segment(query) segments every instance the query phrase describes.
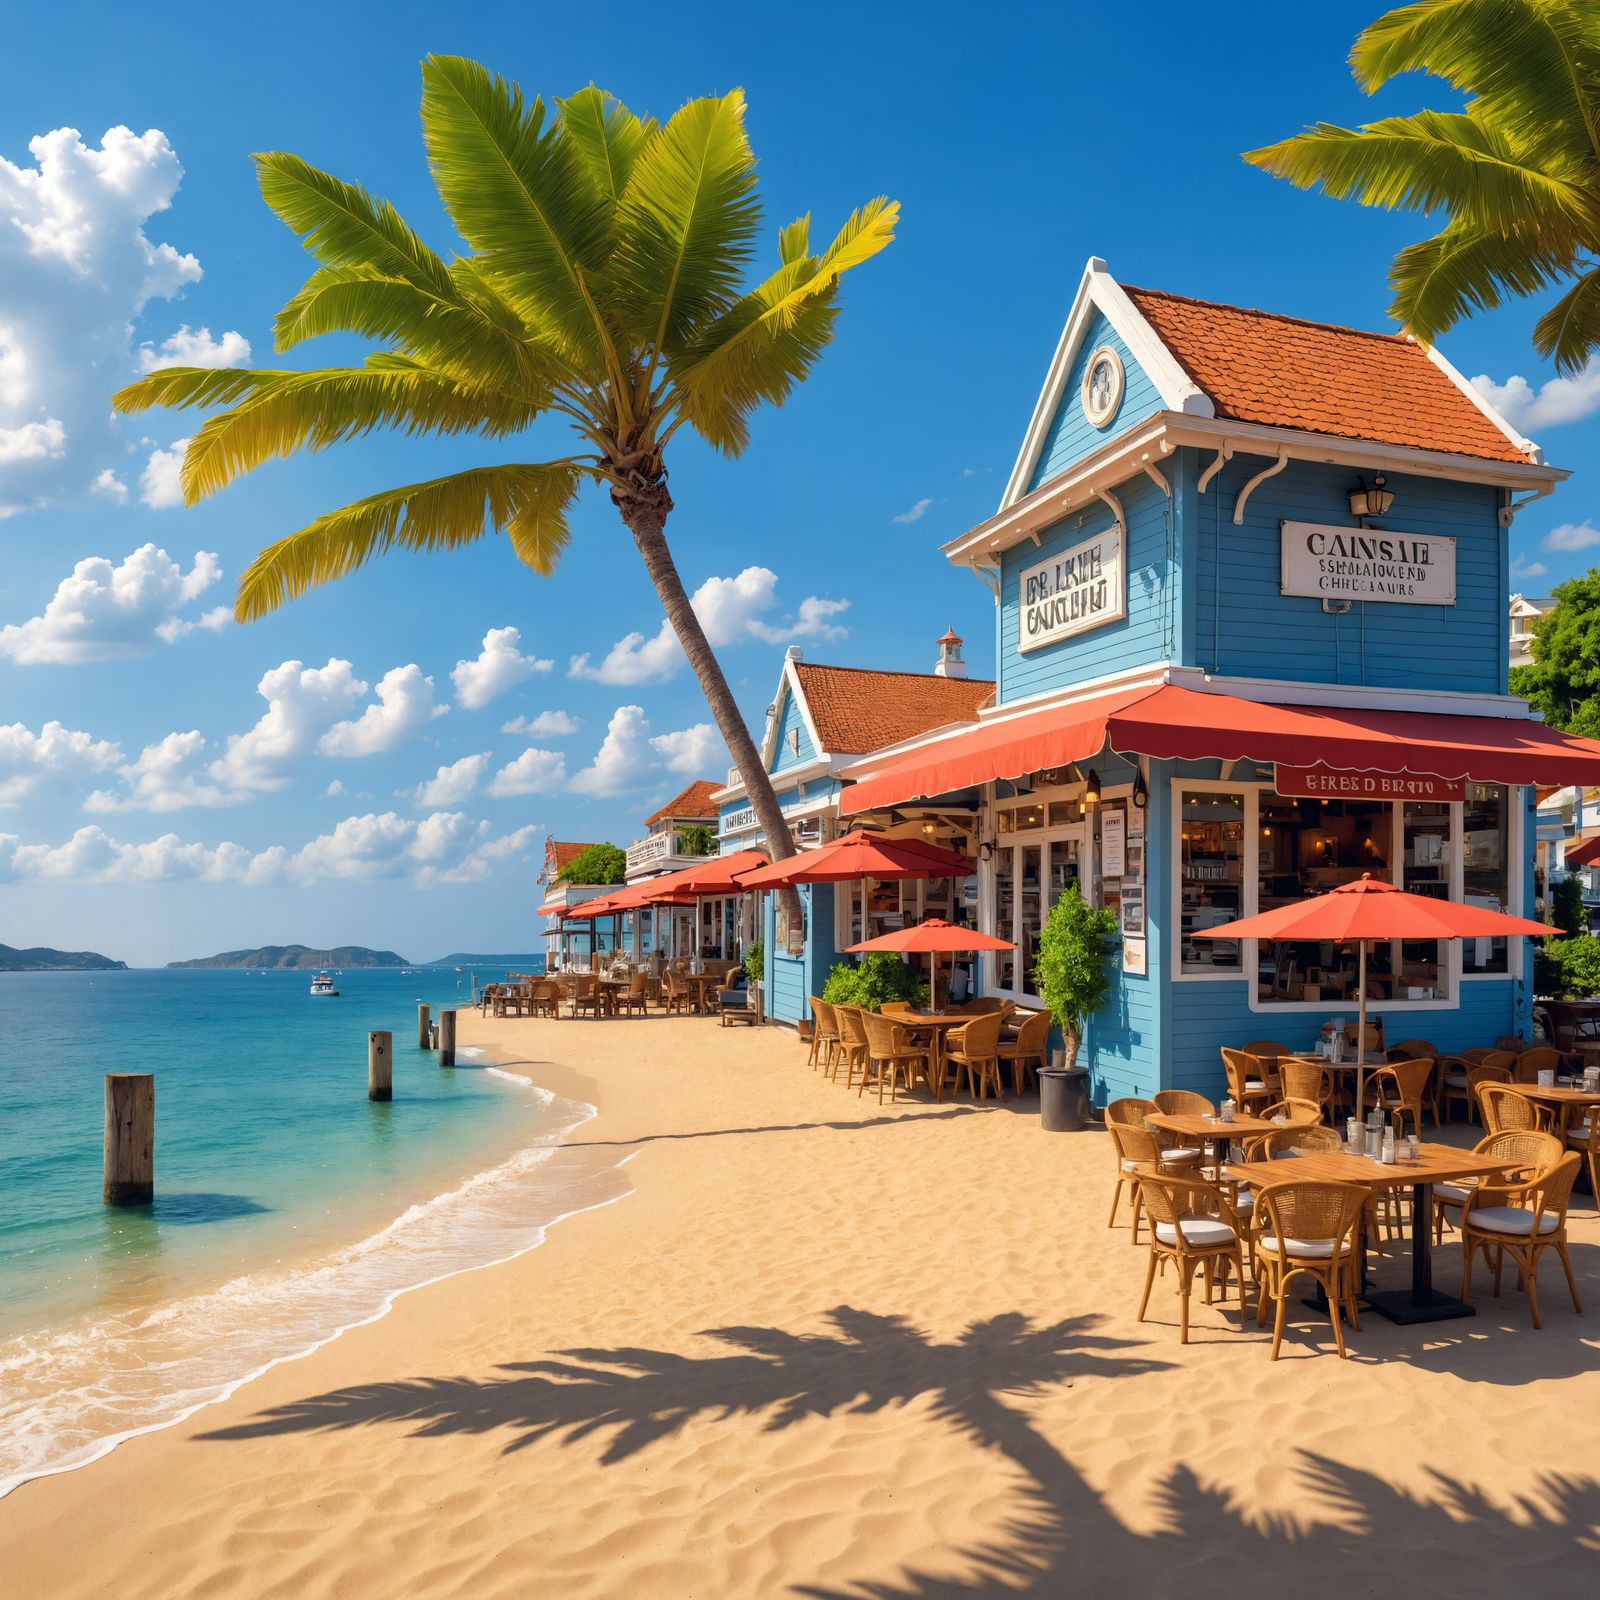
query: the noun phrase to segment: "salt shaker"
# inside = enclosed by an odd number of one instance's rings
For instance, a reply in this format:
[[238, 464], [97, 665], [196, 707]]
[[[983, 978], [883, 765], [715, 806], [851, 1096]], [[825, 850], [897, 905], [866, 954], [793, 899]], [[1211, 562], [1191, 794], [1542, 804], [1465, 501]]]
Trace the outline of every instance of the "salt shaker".
[[1396, 1143], [1393, 1127], [1383, 1129], [1380, 1160], [1383, 1165], [1396, 1165]]

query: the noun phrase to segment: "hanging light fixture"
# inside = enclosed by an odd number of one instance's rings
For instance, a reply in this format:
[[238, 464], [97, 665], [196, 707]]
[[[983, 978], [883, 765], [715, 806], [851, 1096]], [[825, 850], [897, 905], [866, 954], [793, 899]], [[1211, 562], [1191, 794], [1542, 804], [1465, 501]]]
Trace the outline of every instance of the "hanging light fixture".
[[1379, 472], [1369, 484], [1362, 480], [1349, 496], [1349, 502], [1352, 515], [1361, 518], [1381, 516], [1391, 507], [1395, 498], [1393, 492], [1386, 489], [1386, 477]]
[[1132, 804], [1135, 808], [1144, 809], [1148, 803], [1148, 789], [1141, 769], [1136, 768], [1131, 795]]
[[1086, 783], [1083, 798], [1085, 805], [1090, 806], [1099, 805], [1101, 797], [1099, 777], [1094, 769], [1090, 769], [1087, 774]]

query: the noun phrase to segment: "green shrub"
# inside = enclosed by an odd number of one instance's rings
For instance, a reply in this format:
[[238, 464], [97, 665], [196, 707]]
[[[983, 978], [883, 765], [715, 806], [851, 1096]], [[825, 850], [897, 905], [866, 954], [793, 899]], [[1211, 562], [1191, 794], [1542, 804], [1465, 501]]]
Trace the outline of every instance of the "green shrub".
[[556, 881], [574, 885], [602, 885], [621, 884], [625, 879], [626, 859], [624, 851], [609, 842], [592, 844], [577, 855], [558, 875]]
[[1568, 938], [1589, 933], [1588, 914], [1584, 905], [1582, 880], [1575, 874], [1569, 874], [1555, 883], [1550, 898], [1550, 921]]
[[1571, 938], [1546, 940], [1543, 950], [1535, 950], [1535, 993], [1549, 998], [1566, 999], [1588, 999], [1600, 994], [1600, 938], [1586, 934]]
[[1095, 909], [1085, 901], [1075, 880], [1053, 905], [1040, 936], [1039, 951], [1034, 971], [1036, 990], [1061, 1029], [1065, 1043], [1067, 1066], [1074, 1067], [1084, 1024], [1105, 1002], [1111, 987], [1110, 960], [1118, 925], [1116, 913], [1109, 908]]
[[680, 852], [685, 855], [700, 857], [708, 857], [717, 853], [717, 839], [708, 826], [700, 824], [694, 824], [678, 829], [678, 843]]
[[762, 983], [764, 976], [764, 942], [758, 938], [746, 948], [744, 955], [744, 967], [748, 982], [752, 984]]
[[929, 984], [909, 965], [891, 952], [872, 952], [862, 957], [859, 964], [841, 963], [832, 968], [825, 983], [822, 999], [830, 1004], [853, 1006], [875, 1012], [880, 1010], [885, 1002], [905, 1001], [917, 1005], [926, 1005], [929, 997]]

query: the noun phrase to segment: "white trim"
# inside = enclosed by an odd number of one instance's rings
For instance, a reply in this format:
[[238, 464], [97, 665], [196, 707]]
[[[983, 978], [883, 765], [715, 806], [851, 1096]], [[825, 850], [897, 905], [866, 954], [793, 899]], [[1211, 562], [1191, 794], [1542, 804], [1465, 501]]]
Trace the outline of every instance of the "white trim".
[[[794, 783], [805, 783], [824, 776], [835, 776], [858, 757], [846, 755], [827, 755], [776, 771], [766, 771], [775, 789]], [[746, 785], [742, 782], [711, 792], [711, 801], [719, 806], [730, 801], [747, 797]]]
[[1254, 475], [1241, 487], [1236, 496], [1232, 517], [1234, 525], [1242, 525], [1247, 504], [1254, 491], [1260, 484], [1282, 472], [1289, 463], [1290, 457], [1288, 446], [1280, 446], [1276, 461]]
[[1480, 412], [1497, 427], [1514, 447], [1538, 464], [1546, 462], [1543, 451], [1535, 442], [1523, 435], [1510, 424], [1484, 395], [1434, 346], [1413, 339], [1420, 347], [1429, 360], [1447, 376], [1461, 393], [1471, 400]]

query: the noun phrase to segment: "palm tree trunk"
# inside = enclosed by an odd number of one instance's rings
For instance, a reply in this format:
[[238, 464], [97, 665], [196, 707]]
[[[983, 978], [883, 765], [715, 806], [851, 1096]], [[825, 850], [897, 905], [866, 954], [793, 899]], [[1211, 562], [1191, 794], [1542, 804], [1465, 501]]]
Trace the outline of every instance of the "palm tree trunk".
[[[663, 533], [673, 503], [664, 480], [648, 486], [636, 486], [625, 498], [613, 492], [613, 499], [634, 538], [665, 613], [696, 676], [714, 720], [739, 771], [748, 798], [763, 833], [768, 854], [775, 862], [796, 852], [773, 785], [736, 704], [721, 667], [693, 609]], [[793, 887], [777, 890], [792, 922], [800, 917], [799, 897]]]

